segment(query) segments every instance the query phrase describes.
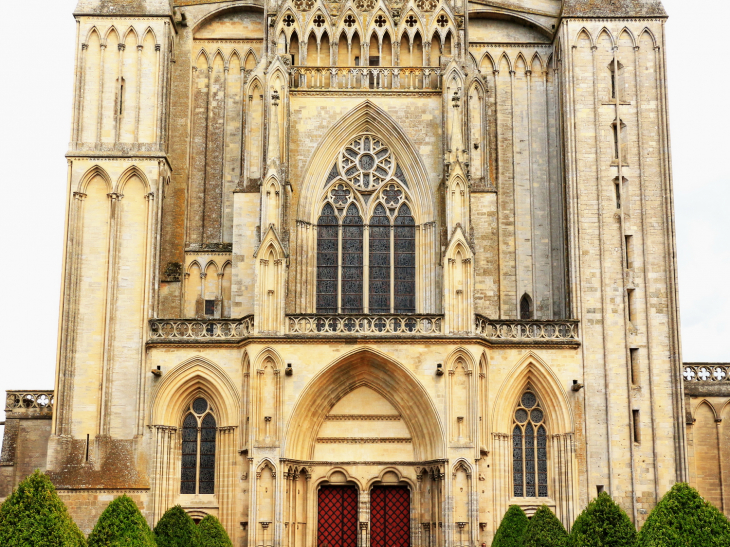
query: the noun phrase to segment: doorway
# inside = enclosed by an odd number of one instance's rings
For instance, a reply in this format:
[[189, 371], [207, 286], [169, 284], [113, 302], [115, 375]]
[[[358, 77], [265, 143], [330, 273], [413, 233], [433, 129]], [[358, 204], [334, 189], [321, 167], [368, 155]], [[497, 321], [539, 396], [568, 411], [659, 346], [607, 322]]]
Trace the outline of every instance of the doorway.
[[375, 486], [371, 492], [370, 500], [371, 508], [371, 547], [409, 547], [410, 543], [410, 490], [404, 486]]
[[320, 487], [318, 495], [318, 514], [317, 547], [357, 547], [357, 489], [352, 486], [327, 486]]

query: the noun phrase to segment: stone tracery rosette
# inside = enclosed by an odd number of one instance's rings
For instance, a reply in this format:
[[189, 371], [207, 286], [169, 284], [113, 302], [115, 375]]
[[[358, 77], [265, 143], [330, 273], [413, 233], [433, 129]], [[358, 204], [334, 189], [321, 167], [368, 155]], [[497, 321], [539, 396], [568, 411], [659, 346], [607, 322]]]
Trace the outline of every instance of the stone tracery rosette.
[[340, 154], [340, 167], [345, 179], [362, 193], [370, 193], [376, 190], [392, 176], [395, 163], [390, 150], [379, 138], [369, 135], [365, 135], [356, 138], [348, 144]]

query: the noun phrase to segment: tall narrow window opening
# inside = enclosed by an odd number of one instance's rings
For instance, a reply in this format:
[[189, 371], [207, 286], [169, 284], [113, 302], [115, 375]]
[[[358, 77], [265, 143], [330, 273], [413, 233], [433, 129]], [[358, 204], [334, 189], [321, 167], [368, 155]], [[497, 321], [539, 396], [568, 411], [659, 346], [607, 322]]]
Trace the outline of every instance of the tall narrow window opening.
[[332, 204], [326, 203], [318, 220], [317, 233], [317, 285], [316, 308], [319, 313], [337, 313], [338, 261], [338, 221]]
[[635, 289], [627, 289], [627, 303], [628, 319], [632, 324], [635, 320]]
[[522, 297], [520, 301], [520, 320], [529, 320], [533, 319], [533, 313], [532, 300], [530, 296], [526, 292]]
[[616, 204], [616, 208], [619, 209], [621, 208], [621, 190], [620, 183], [616, 179], [615, 186]]
[[630, 348], [629, 353], [630, 357], [630, 361], [631, 383], [634, 385], [639, 385], [640, 379], [639, 348]]
[[625, 265], [626, 269], [633, 269], [633, 237], [630, 235], [625, 235]]
[[341, 284], [342, 306], [342, 313], [362, 313], [363, 309], [363, 220], [355, 204], [350, 204], [343, 220], [342, 237], [342, 277]]
[[634, 442], [640, 445], [641, 441], [640, 418], [640, 411], [637, 409], [632, 410], [633, 432]]
[[181, 486], [180, 490], [181, 494], [213, 494], [215, 489], [215, 472], [216, 438], [217, 429], [214, 415], [211, 407], [206, 399], [198, 397], [191, 404], [183, 421], [182, 437]]
[[398, 215], [395, 220], [394, 236], [395, 246], [395, 274], [394, 278], [395, 313], [415, 313], [416, 309], [415, 298], [415, 222], [408, 205], [404, 204], [400, 207]]
[[370, 220], [369, 235], [369, 313], [390, 313], [391, 309], [390, 293], [391, 265], [391, 245], [390, 234], [391, 230], [390, 221], [385, 208], [382, 204], [378, 204]]
[[513, 493], [515, 497], [548, 497], [547, 456], [547, 432], [544, 413], [534, 393], [528, 389], [522, 395], [515, 411], [512, 434], [513, 456]]

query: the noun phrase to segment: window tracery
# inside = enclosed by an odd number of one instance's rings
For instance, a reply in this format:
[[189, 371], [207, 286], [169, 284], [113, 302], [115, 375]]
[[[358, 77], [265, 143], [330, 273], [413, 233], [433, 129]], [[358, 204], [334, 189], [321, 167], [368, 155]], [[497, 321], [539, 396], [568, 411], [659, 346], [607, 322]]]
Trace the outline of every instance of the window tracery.
[[408, 200], [406, 179], [388, 146], [375, 135], [363, 134], [354, 139], [343, 148], [327, 179], [327, 193], [317, 225], [317, 277], [316, 312], [321, 313], [415, 313], [415, 244], [416, 222]]
[[215, 487], [215, 471], [216, 437], [217, 428], [213, 410], [206, 399], [198, 396], [191, 404], [183, 421], [182, 438], [181, 485], [180, 494], [213, 494]]
[[531, 388], [528, 388], [521, 397], [514, 414], [512, 435], [513, 455], [513, 493], [515, 497], [548, 497], [547, 478], [547, 432], [544, 412]]

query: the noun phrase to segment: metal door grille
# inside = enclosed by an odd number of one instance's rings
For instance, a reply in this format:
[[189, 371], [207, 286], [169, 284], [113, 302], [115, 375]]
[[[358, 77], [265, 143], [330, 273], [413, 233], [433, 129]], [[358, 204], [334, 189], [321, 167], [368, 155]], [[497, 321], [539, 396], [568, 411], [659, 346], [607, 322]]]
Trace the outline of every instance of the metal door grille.
[[375, 487], [371, 493], [371, 547], [410, 547], [410, 493], [407, 487]]
[[318, 502], [318, 522], [317, 543], [318, 547], [357, 547], [357, 490], [353, 487], [331, 486], [324, 486], [319, 489]]

